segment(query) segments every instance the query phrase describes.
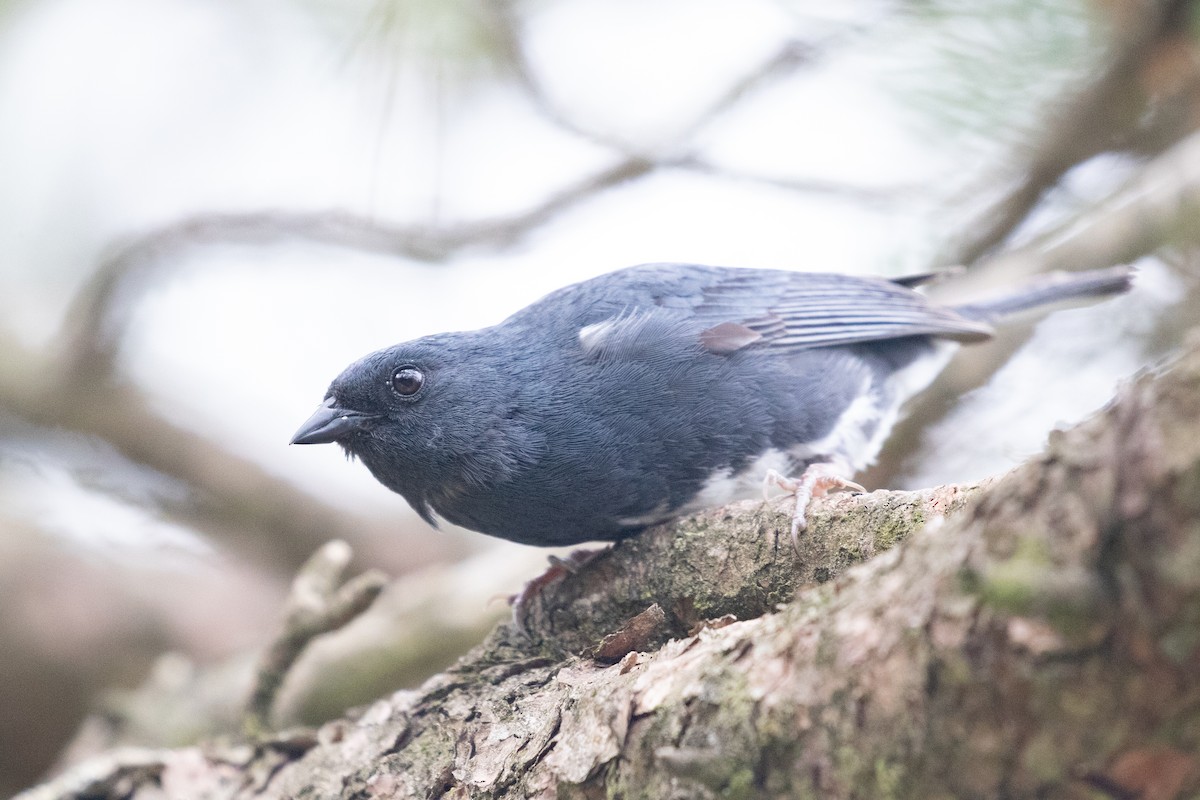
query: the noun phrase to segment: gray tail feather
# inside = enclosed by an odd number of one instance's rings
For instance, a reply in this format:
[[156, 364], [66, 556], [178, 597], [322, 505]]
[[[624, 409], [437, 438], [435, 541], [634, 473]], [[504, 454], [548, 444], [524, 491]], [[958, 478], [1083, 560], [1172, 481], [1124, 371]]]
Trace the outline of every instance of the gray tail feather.
[[1131, 287], [1134, 270], [1128, 266], [1123, 265], [1077, 273], [1052, 273], [1011, 294], [991, 300], [957, 306], [955, 310], [967, 318], [989, 321], [995, 318], [1062, 301], [1090, 297], [1100, 297], [1125, 292]]

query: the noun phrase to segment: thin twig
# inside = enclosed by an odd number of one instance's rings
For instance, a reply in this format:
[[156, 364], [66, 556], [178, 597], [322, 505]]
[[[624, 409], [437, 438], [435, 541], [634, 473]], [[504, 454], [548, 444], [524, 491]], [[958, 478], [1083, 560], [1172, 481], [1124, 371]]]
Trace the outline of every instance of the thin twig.
[[259, 660], [254, 686], [247, 707], [245, 727], [248, 734], [257, 737], [269, 730], [271, 712], [280, 688], [293, 665], [308, 645], [319, 636], [340, 629], [363, 613], [376, 599], [387, 583], [387, 577], [379, 571], [369, 570], [341, 584], [341, 577], [352, 556], [350, 546], [336, 539], [319, 549], [300, 570], [295, 579], [286, 605], [283, 628]]

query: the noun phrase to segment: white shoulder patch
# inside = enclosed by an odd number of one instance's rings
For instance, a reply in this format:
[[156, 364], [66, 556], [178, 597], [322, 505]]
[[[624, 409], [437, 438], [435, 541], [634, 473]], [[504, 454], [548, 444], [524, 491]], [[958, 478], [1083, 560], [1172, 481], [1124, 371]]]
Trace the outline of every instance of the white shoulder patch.
[[604, 342], [623, 324], [627, 324], [632, 317], [623, 313], [614, 317], [585, 326], [578, 331], [578, 340], [585, 351], [590, 353], [602, 347]]
[[661, 309], [634, 309], [583, 327], [578, 331], [578, 339], [585, 353], [592, 356], [617, 355], [631, 355], [653, 351], [665, 341], [684, 332], [687, 320], [664, 313]]

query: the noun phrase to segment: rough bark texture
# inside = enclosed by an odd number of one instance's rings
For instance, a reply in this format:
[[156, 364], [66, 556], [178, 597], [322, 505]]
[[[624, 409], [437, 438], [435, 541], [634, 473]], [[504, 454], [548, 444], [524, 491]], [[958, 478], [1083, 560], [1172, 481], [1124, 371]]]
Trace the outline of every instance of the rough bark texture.
[[[454, 668], [310, 734], [289, 734], [255, 745], [117, 752], [29, 793], [29, 797], [89, 796], [589, 798], [829, 797], [1175, 797], [1200, 791], [1200, 397], [1200, 342], [1168, 371], [1136, 379], [1106, 410], [1080, 427], [1053, 436], [1045, 454], [976, 491], [941, 490], [837, 499], [816, 512], [798, 557], [792, 554], [784, 515], [752, 504], [713, 511], [621, 544], [546, 585], [518, 613], [523, 629], [506, 624]], [[843, 571], [915, 529], [907, 543]]]

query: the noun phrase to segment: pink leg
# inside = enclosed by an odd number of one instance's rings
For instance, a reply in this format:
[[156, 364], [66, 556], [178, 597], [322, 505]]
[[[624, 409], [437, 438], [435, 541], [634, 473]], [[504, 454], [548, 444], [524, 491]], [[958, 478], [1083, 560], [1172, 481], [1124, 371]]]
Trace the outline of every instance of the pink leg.
[[518, 630], [527, 635], [526, 621], [531, 611], [532, 604], [545, 588], [574, 574], [582, 567], [596, 557], [610, 548], [589, 549], [578, 549], [570, 552], [565, 559], [552, 554], [548, 556], [549, 566], [542, 574], [529, 581], [518, 594], [509, 597], [508, 601], [513, 610], [514, 622]]
[[797, 479], [788, 478], [773, 470], [768, 472], [764, 486], [764, 498], [771, 486], [777, 486], [795, 495], [795, 506], [791, 528], [791, 534], [794, 548], [798, 550], [798, 536], [805, 529], [807, 507], [813, 498], [825, 496], [832, 491], [847, 490], [858, 492], [865, 492], [864, 487], [845, 478], [842, 473], [846, 471], [834, 464], [821, 462], [812, 464], [806, 468], [803, 474]]

